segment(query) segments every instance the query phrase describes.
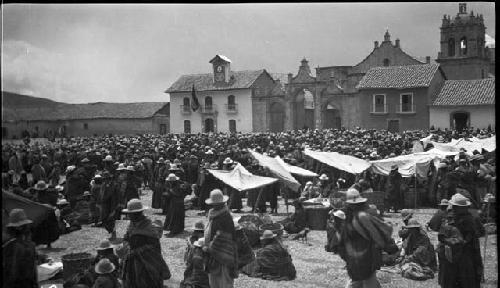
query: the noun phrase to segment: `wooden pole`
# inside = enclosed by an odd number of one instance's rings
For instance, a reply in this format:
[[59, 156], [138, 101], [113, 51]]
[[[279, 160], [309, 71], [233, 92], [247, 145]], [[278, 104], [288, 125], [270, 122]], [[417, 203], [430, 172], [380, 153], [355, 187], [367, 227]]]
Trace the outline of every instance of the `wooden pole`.
[[[484, 282], [485, 281], [484, 276], [484, 272], [486, 265], [486, 258], [487, 252], [486, 254], [487, 245], [488, 233], [489, 232], [485, 231], [484, 249], [483, 254], [483, 269], [482, 282]], [[487, 199], [488, 201], [486, 205], [487, 212], [486, 213], [486, 223], [489, 223], [489, 218], [490, 204], [489, 199]]]
[[414, 209], [416, 209], [417, 205], [417, 176], [418, 175], [417, 170], [417, 164], [415, 163], [415, 178], [414, 195]]

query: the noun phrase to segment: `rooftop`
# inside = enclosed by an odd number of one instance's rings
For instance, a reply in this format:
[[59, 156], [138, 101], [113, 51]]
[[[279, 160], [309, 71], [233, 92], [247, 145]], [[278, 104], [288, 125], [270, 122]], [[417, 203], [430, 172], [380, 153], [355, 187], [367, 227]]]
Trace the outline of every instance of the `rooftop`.
[[429, 87], [434, 76], [439, 67], [439, 64], [424, 64], [422, 65], [413, 65], [399, 66], [379, 67], [371, 68], [361, 80], [356, 88], [360, 89], [393, 88], [398, 89], [424, 87]]
[[486, 78], [488, 79], [470, 80], [447, 80], [444, 84], [433, 104], [433, 106], [463, 105], [495, 105], [495, 78]]

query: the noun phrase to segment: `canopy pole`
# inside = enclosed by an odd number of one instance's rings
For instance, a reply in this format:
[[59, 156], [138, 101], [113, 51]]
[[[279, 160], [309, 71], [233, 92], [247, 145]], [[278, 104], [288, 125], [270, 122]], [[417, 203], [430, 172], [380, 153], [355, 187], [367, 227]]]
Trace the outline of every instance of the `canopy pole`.
[[[483, 254], [483, 270], [484, 272], [486, 265], [486, 258], [487, 252], [486, 254], [488, 235], [488, 231], [485, 231], [484, 249]], [[490, 204], [489, 199], [487, 199], [488, 201], [486, 205], [487, 212], [486, 213], [486, 223], [489, 223], [489, 218]], [[483, 271], [482, 277], [482, 282], [486, 281], [485, 280], [484, 277], [484, 273]]]
[[417, 169], [417, 164], [415, 163], [415, 179], [414, 194], [415, 192], [414, 197], [414, 209], [416, 209], [417, 205], [417, 176], [418, 176]]

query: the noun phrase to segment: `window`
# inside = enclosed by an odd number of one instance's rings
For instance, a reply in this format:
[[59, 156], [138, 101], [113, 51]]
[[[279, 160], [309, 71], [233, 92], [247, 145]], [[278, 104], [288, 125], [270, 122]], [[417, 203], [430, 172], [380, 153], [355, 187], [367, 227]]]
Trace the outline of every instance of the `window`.
[[160, 124], [160, 134], [162, 135], [167, 134], [167, 129], [166, 124]]
[[208, 96], [206, 97], [205, 98], [205, 106], [207, 109], [211, 109], [212, 107], [212, 97]]
[[236, 133], [236, 120], [229, 120], [229, 132], [232, 133]]
[[461, 55], [467, 55], [467, 41], [466, 37], [462, 37], [464, 38], [461, 38], [460, 43], [460, 47]]
[[2, 127], [2, 138], [7, 138], [8, 136], [8, 131], [7, 127]]
[[227, 105], [228, 110], [235, 110], [236, 107], [235, 102], [235, 96], [233, 95], [229, 95], [227, 99], [227, 103], [228, 107]]
[[448, 41], [448, 56], [450, 57], [455, 56], [455, 40], [454, 38], [450, 38]]
[[373, 107], [372, 112], [375, 113], [386, 113], [386, 102], [385, 95], [383, 94], [375, 94], [377, 95], [373, 95]]
[[387, 58], [386, 57], [383, 61], [383, 65], [385, 66], [389, 66], [390, 64], [390, 60]]
[[191, 132], [191, 125], [190, 120], [184, 120], [184, 133], [186, 134], [190, 134]]
[[88, 123], [84, 123], [83, 125], [83, 129], [86, 130], [88, 130]]
[[303, 92], [304, 94], [304, 109], [314, 109], [314, 97], [312, 93], [308, 90], [306, 89], [305, 88]]
[[409, 93], [407, 94], [401, 94], [400, 97], [400, 112], [415, 112], [415, 110], [413, 106], [413, 94]]
[[185, 111], [189, 111], [190, 107], [190, 99], [189, 97], [185, 97], [184, 99], [183, 97], [183, 110]]
[[330, 74], [330, 78], [335, 78], [335, 75], [334, 71], [331, 71]]

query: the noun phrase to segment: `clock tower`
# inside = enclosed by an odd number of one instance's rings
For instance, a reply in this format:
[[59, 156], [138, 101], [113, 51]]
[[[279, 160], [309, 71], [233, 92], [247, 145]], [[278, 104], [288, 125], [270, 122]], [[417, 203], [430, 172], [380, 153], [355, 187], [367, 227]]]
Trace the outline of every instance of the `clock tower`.
[[213, 75], [214, 83], [219, 84], [224, 84], [229, 82], [230, 76], [230, 66], [231, 60], [228, 58], [222, 55], [218, 54], [213, 59], [209, 61], [213, 66]]

